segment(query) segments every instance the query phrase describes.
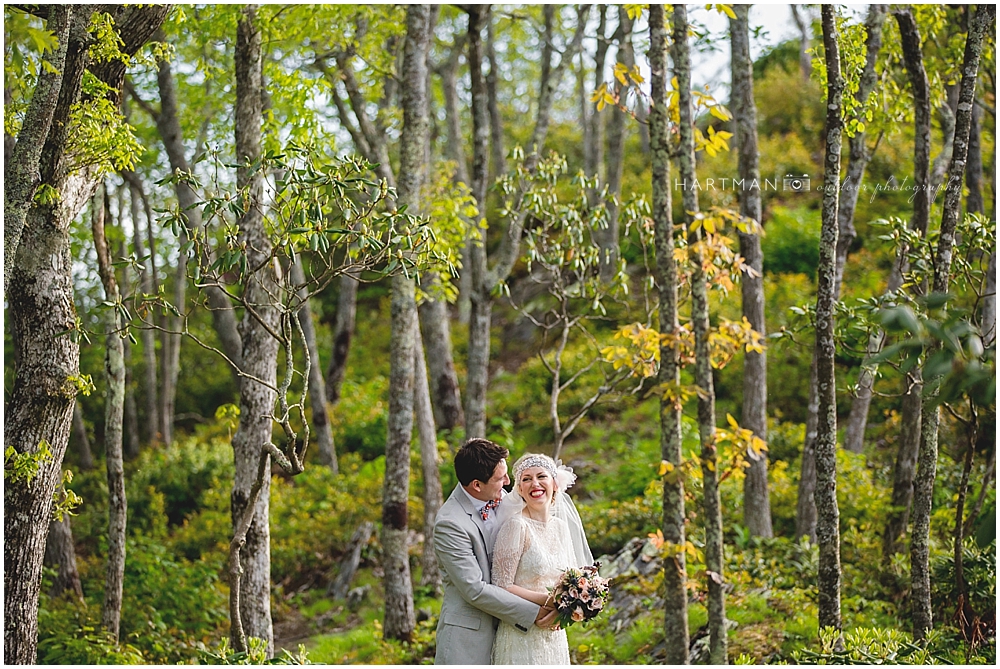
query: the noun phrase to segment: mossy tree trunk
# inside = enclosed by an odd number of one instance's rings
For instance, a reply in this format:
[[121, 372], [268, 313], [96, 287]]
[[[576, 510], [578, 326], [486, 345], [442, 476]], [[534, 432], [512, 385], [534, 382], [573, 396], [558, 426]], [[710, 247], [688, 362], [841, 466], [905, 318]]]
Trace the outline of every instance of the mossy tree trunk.
[[[664, 5], [650, 5], [649, 21], [651, 34], [649, 57], [651, 72], [651, 97], [650, 126], [652, 165], [652, 213], [655, 227], [656, 261], [655, 270], [659, 296], [659, 327], [661, 335], [678, 331], [677, 272], [674, 256], [674, 229], [671, 210], [670, 169], [670, 123], [667, 99], [667, 48], [668, 37]], [[665, 394], [660, 401], [660, 431], [661, 457], [673, 466], [673, 475], [664, 479], [662, 524], [664, 540], [674, 547], [684, 547], [686, 542], [681, 440], [681, 413], [679, 403]], [[678, 549], [672, 558], [664, 561], [664, 637], [666, 641], [666, 663], [675, 665], [688, 663], [689, 655], [685, 552]], [[680, 383], [680, 368], [677, 349], [672, 346], [661, 346], [657, 384], [676, 386]]]
[[[109, 498], [108, 507], [108, 552], [102, 618], [102, 626], [113, 638], [118, 639], [121, 616], [125, 555], [125, 538], [127, 503], [124, 485], [123, 456], [123, 418], [125, 394], [125, 369], [121, 319], [117, 307], [107, 307], [104, 316], [106, 335], [105, 369], [107, 386], [105, 414], [104, 444]], [[105, 190], [102, 184], [92, 200], [91, 227], [106, 302], [117, 305], [121, 300], [105, 232]]]
[[[734, 5], [735, 19], [730, 19], [732, 86], [732, 107], [738, 155], [739, 176], [746, 183], [759, 183], [760, 178], [756, 106], [753, 95], [753, 73], [749, 47], [749, 5]], [[741, 425], [763, 440], [767, 441], [767, 352], [747, 351], [744, 358], [743, 399]], [[761, 242], [759, 232], [738, 233], [741, 253], [747, 266], [754, 270], [741, 275], [742, 311], [753, 329], [764, 336], [766, 332]], [[744, 523], [752, 535], [769, 538], [773, 536], [768, 484], [768, 462], [766, 452], [750, 460], [750, 467], [745, 471], [743, 504]], [[760, 190], [751, 188], [740, 192], [740, 213], [762, 225]]]
[[[701, 448], [700, 456], [704, 489], [703, 507], [705, 534], [705, 558], [708, 583], [708, 607], [710, 642], [709, 661], [713, 664], [727, 664], [727, 643], [724, 583], [723, 536], [716, 437], [714, 384], [711, 364], [708, 283], [703, 264], [702, 237], [700, 230], [689, 232], [688, 257], [691, 273], [692, 312], [691, 316], [695, 353], [694, 380], [699, 389], [697, 405], [699, 433]], [[686, 184], [693, 184], [696, 179], [693, 103], [691, 89], [691, 68], [686, 5], [674, 5], [672, 54], [678, 91], [680, 145], [678, 155], [680, 178]], [[699, 208], [696, 188], [683, 188], [684, 227], [688, 231]]]
[[[995, 5], [979, 5], [969, 26], [962, 66], [962, 78], [956, 115], [955, 132], [938, 242], [934, 258], [932, 291], [942, 293], [948, 292], [956, 225], [960, 216], [963, 179], [965, 173], [979, 65], [982, 54], [984, 33], [992, 29], [995, 13]], [[916, 478], [914, 484], [913, 521], [910, 556], [911, 576], [911, 600], [914, 638], [923, 640], [932, 627], [933, 622], [931, 604], [929, 560], [929, 526], [936, 473], [940, 411], [936, 392], [933, 388], [939, 379], [925, 378], [920, 445]]]
[[[910, 80], [914, 107], [914, 179], [915, 183], [914, 208], [909, 227], [923, 236], [927, 234], [932, 200], [928, 188], [931, 177], [931, 95], [929, 79], [924, 64], [921, 45], [921, 36], [911, 10], [907, 7], [893, 11], [899, 30], [904, 63]], [[898, 449], [894, 467], [891, 505], [882, 537], [882, 562], [887, 565], [899, 548], [899, 540], [907, 526], [913, 494], [913, 486], [921, 434], [921, 409], [922, 387], [920, 370], [916, 369], [905, 375], [901, 411], [902, 416]], [[889, 278], [889, 292], [899, 291], [903, 284], [903, 273], [906, 268], [906, 249], [901, 249]], [[871, 396], [869, 375], [862, 373], [858, 397], [852, 407], [852, 421], [861, 419], [853, 415], [862, 409], [860, 402], [865, 395]], [[874, 354], [882, 344], [883, 335], [878, 335], [869, 346], [869, 353]], [[914, 286], [911, 290], [918, 297], [923, 291], [923, 286]], [[867, 417], [867, 406], [863, 409]]]
[[[7, 298], [12, 337], [16, 347], [17, 373], [5, 413], [4, 444], [21, 457], [36, 457], [46, 447], [52, 455], [41, 459], [36, 477], [5, 478], [4, 549], [5, 565], [18, 565], [17, 569], [4, 569], [4, 662], [10, 664], [32, 664], [37, 660], [38, 600], [46, 535], [50, 525], [53, 494], [60, 480], [63, 458], [68, 440], [77, 388], [73, 380], [79, 377], [79, 345], [76, 337], [64, 334], [76, 330], [77, 317], [74, 305], [69, 227], [97, 186], [100, 177], [91, 166], [71, 171], [66, 154], [71, 107], [79, 100], [84, 70], [89, 66], [92, 73], [110, 87], [109, 102], [117, 109], [126, 66], [119, 60], [89, 64], [89, 13], [74, 11], [56, 108], [40, 155], [39, 180], [60, 194], [57, 201], [31, 203], [11, 274]], [[117, 6], [111, 10], [123, 53], [134, 54], [162, 23], [170, 6]]]
[[836, 493], [836, 459], [837, 433], [834, 326], [836, 249], [837, 245], [840, 168], [843, 122], [842, 102], [844, 83], [841, 71], [835, 6], [825, 5], [821, 8], [827, 79], [825, 138], [826, 148], [824, 164], [822, 218], [817, 289], [815, 350], [817, 370], [818, 418], [815, 447], [816, 475], [815, 501], [817, 513], [816, 537], [819, 548], [818, 584], [819, 596], [819, 626], [841, 630], [840, 595], [841, 581], [839, 515]]
[[[409, 491], [410, 453], [413, 419], [416, 349], [418, 327], [414, 279], [400, 274], [392, 278], [389, 411], [382, 513], [382, 537], [385, 598], [384, 635], [387, 639], [410, 640], [415, 625], [411, 575], [409, 566], [407, 501]], [[431, 8], [426, 5], [409, 5], [406, 11], [406, 36], [401, 75], [401, 101], [403, 124], [400, 140], [400, 166], [397, 190], [399, 204], [407, 206], [410, 212], [419, 212], [420, 192], [423, 182], [428, 127], [427, 56], [431, 34]]]
[[237, 186], [245, 199], [244, 213], [238, 221], [241, 241], [245, 245], [248, 267], [259, 268], [248, 277], [243, 299], [248, 307], [240, 328], [242, 353], [239, 425], [233, 437], [235, 473], [231, 499], [231, 512], [235, 535], [242, 528], [247, 514], [252, 516], [241, 550], [242, 573], [230, 576], [237, 580], [229, 586], [237, 591], [239, 623], [231, 626], [231, 638], [234, 648], [241, 649], [247, 635], [266, 641], [268, 658], [274, 654], [271, 609], [269, 506], [270, 479], [269, 457], [258, 495], [253, 495], [264, 445], [271, 443], [279, 343], [272, 333], [279, 331], [279, 311], [272, 298], [278, 289], [273, 263], [267, 262], [272, 248], [262, 217], [263, 176], [259, 169], [253, 171], [249, 166], [260, 158], [262, 127], [262, 57], [261, 34], [256, 17], [256, 4], [242, 8], [236, 32], [235, 57], [236, 98], [235, 121], [235, 140], [237, 164]]

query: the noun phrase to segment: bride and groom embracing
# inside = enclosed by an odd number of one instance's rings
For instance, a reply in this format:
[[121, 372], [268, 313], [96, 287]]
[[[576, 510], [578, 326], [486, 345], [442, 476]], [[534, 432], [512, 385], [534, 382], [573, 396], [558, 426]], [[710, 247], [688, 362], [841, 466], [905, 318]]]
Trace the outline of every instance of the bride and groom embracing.
[[[556, 614], [548, 589], [556, 585], [565, 569], [583, 567], [593, 562], [578, 512], [565, 491], [575, 480], [572, 470], [544, 455], [526, 454], [513, 463], [512, 478], [508, 478], [507, 449], [485, 439], [471, 439], [457, 452], [454, 465], [459, 483], [438, 513], [434, 530], [434, 546], [444, 585], [444, 597], [437, 629], [436, 664], [570, 664], [566, 631], [556, 626]], [[513, 480], [513, 491], [505, 496], [503, 488]]]

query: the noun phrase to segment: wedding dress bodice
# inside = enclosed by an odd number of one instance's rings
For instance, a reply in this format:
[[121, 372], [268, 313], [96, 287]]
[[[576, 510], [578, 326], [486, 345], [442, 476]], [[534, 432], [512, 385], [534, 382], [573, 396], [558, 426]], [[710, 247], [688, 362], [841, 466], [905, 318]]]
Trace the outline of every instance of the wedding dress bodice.
[[[492, 583], [505, 588], [513, 584], [537, 592], [545, 592], [559, 581], [563, 570], [574, 565], [572, 542], [568, 526], [561, 518], [551, 518], [546, 522], [535, 521], [522, 515], [511, 517], [500, 529], [494, 547]], [[525, 635], [506, 623], [501, 623], [494, 642], [493, 664], [569, 664], [568, 644], [565, 630], [551, 631], [532, 626]]]

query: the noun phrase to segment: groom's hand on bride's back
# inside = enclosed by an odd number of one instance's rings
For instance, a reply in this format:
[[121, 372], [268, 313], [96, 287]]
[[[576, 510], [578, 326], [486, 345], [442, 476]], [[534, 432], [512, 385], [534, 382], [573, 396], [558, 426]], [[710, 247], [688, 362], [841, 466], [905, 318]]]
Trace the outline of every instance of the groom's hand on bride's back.
[[554, 608], [546, 607], [539, 607], [539, 611], [535, 621], [535, 625], [543, 629], [549, 629], [554, 624], [557, 613]]

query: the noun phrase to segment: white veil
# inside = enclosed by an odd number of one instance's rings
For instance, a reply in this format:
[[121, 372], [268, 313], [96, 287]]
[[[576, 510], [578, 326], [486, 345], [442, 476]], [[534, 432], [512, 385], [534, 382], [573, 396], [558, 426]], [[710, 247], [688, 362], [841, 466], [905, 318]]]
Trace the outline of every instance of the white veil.
[[557, 482], [557, 490], [550, 509], [552, 516], [563, 519], [568, 525], [571, 539], [575, 565], [579, 567], [591, 565], [594, 561], [579, 514], [572, 499], [566, 494], [566, 490], [574, 484], [577, 477], [571, 468], [544, 455], [527, 454], [518, 459], [514, 466], [515, 480], [515, 491], [505, 495], [496, 510], [498, 527], [502, 527], [505, 522], [523, 511], [525, 503], [516, 489], [519, 471], [531, 466], [541, 466], [551, 471]]

